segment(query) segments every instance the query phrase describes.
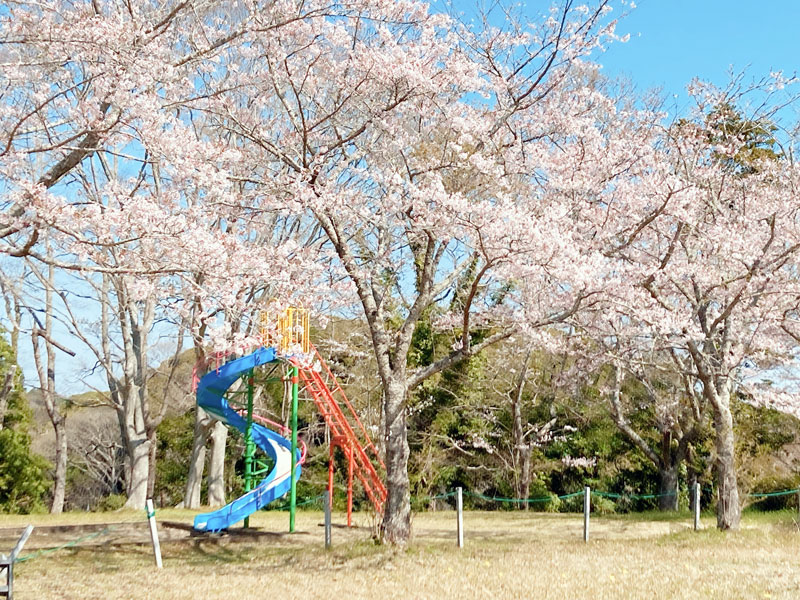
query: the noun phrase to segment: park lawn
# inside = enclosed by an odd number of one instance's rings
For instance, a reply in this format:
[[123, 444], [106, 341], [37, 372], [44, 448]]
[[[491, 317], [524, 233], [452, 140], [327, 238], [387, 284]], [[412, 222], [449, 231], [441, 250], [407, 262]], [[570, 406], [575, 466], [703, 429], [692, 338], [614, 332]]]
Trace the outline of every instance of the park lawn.
[[[372, 539], [372, 521], [367, 515], [355, 514], [355, 529], [333, 528], [333, 549], [323, 549], [322, 515], [317, 511], [298, 512], [297, 534], [287, 535], [288, 514], [277, 512], [258, 513], [250, 522], [262, 535], [256, 539], [212, 538], [167, 542], [163, 544], [164, 569], [156, 571], [149, 544], [101, 545], [66, 549], [17, 564], [15, 598], [119, 599], [250, 598], [463, 598], [800, 598], [800, 537], [794, 513], [746, 514], [741, 532], [724, 534], [713, 529], [713, 516], [703, 517], [704, 531], [690, 531], [688, 514], [660, 520], [649, 515], [620, 517], [593, 517], [589, 544], [582, 542], [582, 515], [511, 512], [465, 512], [465, 549], [455, 548], [455, 517], [452, 511], [414, 515], [415, 540], [405, 552], [376, 545]], [[55, 524], [59, 519], [46, 515], [26, 517], [0, 517], [0, 528], [24, 523]], [[159, 511], [157, 518], [191, 523], [191, 511]], [[107, 522], [144, 518], [135, 513], [105, 514]], [[96, 522], [96, 516], [74, 515], [60, 517], [61, 522]]]

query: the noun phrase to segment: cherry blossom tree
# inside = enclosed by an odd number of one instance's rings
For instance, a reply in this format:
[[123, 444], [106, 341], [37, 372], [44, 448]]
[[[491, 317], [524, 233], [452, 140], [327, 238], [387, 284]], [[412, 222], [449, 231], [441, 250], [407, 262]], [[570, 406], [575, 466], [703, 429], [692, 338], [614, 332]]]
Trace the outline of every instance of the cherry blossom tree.
[[[0, 174], [5, 202], [0, 236], [5, 252], [47, 261], [37, 246], [41, 229], [48, 228], [60, 249], [52, 263], [63, 269], [95, 272], [95, 288], [116, 299], [122, 347], [132, 349], [123, 362], [130, 398], [141, 398], [142, 340], [157, 308], [191, 320], [195, 331], [208, 324], [208, 342], [217, 350], [247, 345], [246, 327], [233, 331], [265, 281], [278, 305], [296, 298], [356, 307], [365, 314], [383, 387], [388, 498], [383, 521], [384, 540], [404, 545], [410, 534], [406, 403], [409, 391], [429, 377], [522, 329], [545, 342], [550, 334], [537, 333], [593, 303], [625, 277], [624, 252], [649, 221], [647, 184], [655, 190], [666, 175], [653, 166], [650, 126], [657, 116], [622, 105], [586, 82], [586, 56], [615, 37], [608, 0], [582, 5], [566, 0], [532, 23], [509, 21], [498, 27], [491, 16], [473, 30], [412, 1], [278, 2], [71, 3], [57, 1], [15, 5], [2, 19], [3, 61], [12, 66], [2, 74]], [[455, 317], [439, 322], [458, 337], [450, 353], [417, 370], [409, 370], [407, 356], [416, 325], [427, 309], [458, 290], [465, 290]], [[470, 333], [476, 325], [493, 332], [476, 344]], [[114, 359], [106, 365], [109, 381], [119, 382]], [[275, 223], [290, 223], [285, 237]], [[131, 414], [145, 410], [137, 400]]]
[[[67, 474], [67, 442], [66, 415], [60, 403], [56, 388], [56, 351], [74, 358], [76, 353], [59, 341], [54, 329], [57, 319], [53, 298], [53, 286], [56, 270], [52, 265], [33, 264], [29, 261], [17, 262], [12, 265], [5, 264], [0, 279], [0, 285], [5, 305], [5, 319], [11, 326], [12, 347], [16, 354], [21, 335], [30, 341], [35, 372], [45, 409], [52, 426], [55, 438], [55, 451], [53, 468], [50, 512], [56, 514], [63, 512]], [[0, 414], [4, 403], [0, 399]]]
[[[288, 208], [317, 225], [325, 243], [331, 277], [365, 314], [383, 386], [388, 496], [383, 522], [384, 540], [405, 544], [410, 532], [406, 405], [408, 393], [428, 377], [513, 334], [521, 322], [531, 332], [561, 320], [589, 302], [615, 279], [607, 251], [621, 216], [609, 213], [603, 194], [623, 194], [624, 182], [651, 151], [641, 117], [582, 82], [582, 57], [613, 36], [613, 23], [605, 22], [606, 1], [590, 9], [567, 2], [544, 17], [542, 23], [471, 31], [441, 15], [429, 14], [424, 3], [375, 3], [335, 19], [308, 21], [284, 35], [256, 37], [224, 70], [229, 92], [205, 98], [203, 106], [241, 143], [242, 158], [250, 165], [248, 183], [261, 192], [255, 209], [267, 213]], [[458, 334], [451, 352], [422, 369], [408, 370], [407, 356], [415, 327], [426, 310], [458, 289], [466, 289], [455, 317], [437, 324]], [[470, 333], [476, 325], [493, 328], [492, 334], [474, 345]]]
[[696, 384], [696, 377], [679, 367], [677, 352], [674, 348], [666, 348], [649, 326], [636, 320], [634, 314], [610, 311], [603, 302], [571, 320], [573, 335], [566, 337], [572, 364], [563, 377], [579, 385], [590, 383], [598, 389], [613, 422], [628, 441], [653, 463], [659, 474], [659, 509], [664, 510], [679, 510], [679, 473], [684, 462], [690, 459], [693, 446], [705, 436], [708, 423], [708, 404]]
[[[674, 371], [695, 381], [687, 391], [700, 393], [713, 412], [718, 496], [717, 521], [721, 529], [738, 529], [741, 514], [734, 459], [734, 439], [731, 404], [735, 396], [749, 395], [752, 401], [768, 403], [786, 399], [764, 386], [747, 386], [742, 370], [748, 363], [766, 365], [789, 358], [796, 343], [793, 327], [798, 295], [797, 259], [800, 248], [797, 193], [800, 171], [789, 156], [778, 158], [750, 153], [753, 138], [744, 130], [731, 130], [731, 119], [717, 108], [736, 105], [750, 94], [764, 91], [763, 86], [748, 90], [736, 85], [725, 91], [697, 83], [694, 88], [698, 106], [696, 117], [678, 122], [666, 132], [659, 147], [661, 168], [668, 175], [657, 185], [643, 186], [638, 194], [647, 196], [652, 218], [631, 227], [612, 252], [632, 269], [622, 286], [608, 295], [609, 303], [605, 306], [607, 325], [620, 320], [639, 329], [642, 336], [671, 357]], [[746, 117], [750, 123], [765, 122], [759, 114]], [[746, 170], [737, 157], [750, 156]]]
[[[0, 18], [3, 68], [0, 107], [0, 189], [4, 195], [0, 234], [4, 252], [79, 274], [77, 285], [99, 304], [99, 337], [76, 308], [75, 297], [48, 286], [48, 293], [58, 292], [64, 317], [74, 335], [94, 354], [107, 376], [111, 401], [118, 410], [128, 458], [129, 505], [141, 507], [152, 473], [152, 436], [164, 406], [151, 415], [147, 398], [148, 342], [157, 313], [178, 323], [193, 317], [196, 332], [209, 322], [216, 334], [210, 343], [219, 345], [242, 342], [225, 338], [226, 324], [219, 314], [238, 314], [254, 299], [244, 291], [267, 280], [274, 298], [287, 298], [315, 269], [304, 267], [304, 256], [291, 239], [271, 245], [250, 243], [251, 224], [243, 205], [239, 155], [230, 140], [211, 135], [185, 106], [196, 99], [198, 79], [215, 68], [218, 55], [254, 27], [263, 33], [306, 15], [303, 7], [271, 2], [249, 5], [219, 2], [141, 3], [76, 3], [58, 1], [12, 5]], [[53, 254], [44, 250], [43, 231], [54, 248]]]
[[68, 439], [66, 425], [66, 415], [59, 405], [56, 389], [56, 349], [73, 357], [76, 353], [55, 340], [54, 331], [55, 312], [54, 299], [55, 268], [48, 264], [44, 270], [37, 269], [37, 265], [32, 265], [29, 270], [39, 281], [37, 288], [44, 292], [43, 319], [39, 318], [35, 309], [30, 307], [29, 311], [33, 326], [30, 336], [37, 375], [46, 410], [54, 430], [56, 447], [55, 452], [52, 498], [50, 512], [59, 515], [63, 510], [65, 498], [67, 477]]

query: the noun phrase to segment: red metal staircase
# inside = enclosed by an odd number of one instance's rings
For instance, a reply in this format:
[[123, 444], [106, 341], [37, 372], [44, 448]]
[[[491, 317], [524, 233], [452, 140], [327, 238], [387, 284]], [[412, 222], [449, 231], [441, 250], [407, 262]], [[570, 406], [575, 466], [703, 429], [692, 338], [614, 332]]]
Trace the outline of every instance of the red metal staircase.
[[381, 514], [388, 493], [378, 470], [379, 466], [385, 473], [385, 465], [362, 422], [333, 374], [313, 344], [310, 348], [312, 357], [311, 366], [302, 364], [295, 358], [289, 360], [298, 367], [304, 391], [315, 403], [331, 432], [331, 461], [328, 486], [332, 488], [333, 447], [337, 445], [344, 451], [348, 460], [348, 526], [351, 522], [353, 475], [358, 478], [377, 513]]

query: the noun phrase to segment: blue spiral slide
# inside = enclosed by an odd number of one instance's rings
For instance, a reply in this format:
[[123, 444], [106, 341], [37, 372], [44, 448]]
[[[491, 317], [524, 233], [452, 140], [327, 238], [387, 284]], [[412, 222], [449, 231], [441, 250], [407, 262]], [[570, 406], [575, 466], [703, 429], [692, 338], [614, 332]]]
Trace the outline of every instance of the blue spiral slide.
[[[252, 423], [253, 442], [273, 460], [273, 467], [264, 479], [252, 490], [216, 511], [197, 515], [194, 520], [195, 530], [213, 532], [226, 529], [289, 492], [291, 485], [291, 441], [258, 423]], [[234, 427], [245, 435], [247, 420], [229, 406], [224, 395], [232, 384], [243, 375], [255, 367], [278, 361], [275, 348], [260, 348], [251, 354], [231, 361], [208, 373], [200, 380], [197, 390], [197, 405], [228, 426]], [[300, 450], [297, 449], [296, 478], [301, 477]]]

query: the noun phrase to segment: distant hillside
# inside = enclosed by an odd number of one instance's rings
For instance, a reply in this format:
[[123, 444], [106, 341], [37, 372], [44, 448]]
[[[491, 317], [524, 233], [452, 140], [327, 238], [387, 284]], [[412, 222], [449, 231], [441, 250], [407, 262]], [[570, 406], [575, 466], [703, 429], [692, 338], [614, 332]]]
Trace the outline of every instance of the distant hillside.
[[[194, 400], [191, 391], [192, 370], [194, 363], [194, 352], [190, 349], [180, 355], [178, 364], [173, 373], [172, 380], [168, 382], [169, 360], [162, 362], [154, 371], [150, 378], [149, 387], [152, 411], [157, 412], [161, 407], [163, 402], [167, 402], [167, 415], [183, 414], [193, 406]], [[107, 391], [88, 391], [65, 398], [59, 397], [59, 404], [66, 413], [68, 442], [78, 436], [85, 435], [88, 431], [107, 428], [112, 431], [117, 423], [117, 415], [109, 400]], [[32, 411], [35, 425], [31, 428], [33, 450], [53, 461], [55, 453], [55, 435], [46, 411], [42, 391], [36, 387], [25, 392]]]
[[[117, 423], [116, 411], [108, 405], [103, 405], [98, 402], [100, 394], [95, 397], [88, 396], [96, 393], [91, 392], [77, 395], [80, 405], [72, 405], [73, 397], [59, 399], [60, 406], [67, 407], [66, 413], [67, 417], [66, 422], [68, 441], [84, 434], [90, 429], [112, 427]], [[46, 411], [42, 393], [38, 388], [30, 389], [26, 394], [34, 415], [35, 427], [31, 429], [32, 439], [32, 450], [52, 461], [55, 456], [55, 434]]]

